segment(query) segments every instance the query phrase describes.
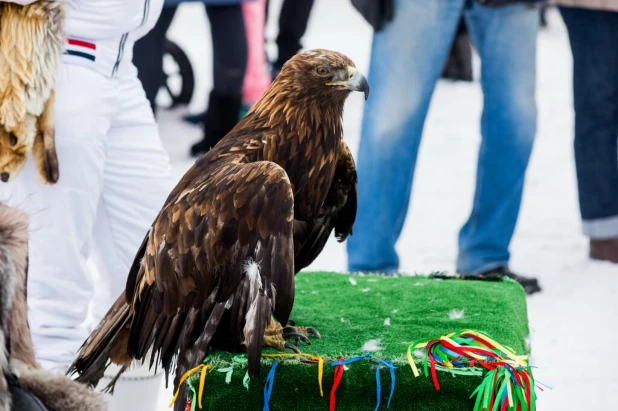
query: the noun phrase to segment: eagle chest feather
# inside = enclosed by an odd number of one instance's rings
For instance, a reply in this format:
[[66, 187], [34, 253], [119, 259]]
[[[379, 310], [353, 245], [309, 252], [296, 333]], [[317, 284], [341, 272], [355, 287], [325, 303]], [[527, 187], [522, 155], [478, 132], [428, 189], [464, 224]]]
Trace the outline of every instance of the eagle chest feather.
[[297, 145], [296, 155], [303, 160], [289, 161], [292, 159], [279, 163], [287, 172], [292, 184], [294, 196], [294, 212], [295, 220], [309, 221], [313, 219], [325, 200], [334, 178], [341, 145], [341, 133], [334, 134], [332, 132], [328, 134], [321, 132], [316, 135], [304, 138], [296, 138], [299, 141], [287, 143], [291, 146]]

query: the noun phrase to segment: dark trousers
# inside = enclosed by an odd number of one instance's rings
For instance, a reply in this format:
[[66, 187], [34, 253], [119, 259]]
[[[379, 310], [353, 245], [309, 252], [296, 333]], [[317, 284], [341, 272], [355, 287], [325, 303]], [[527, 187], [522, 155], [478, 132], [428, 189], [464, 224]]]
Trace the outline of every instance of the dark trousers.
[[[275, 64], [275, 69], [280, 70], [283, 64], [302, 49], [301, 40], [305, 33], [310, 15], [315, 0], [284, 0], [279, 17], [279, 33], [276, 40], [278, 51], [278, 57]], [[267, 0], [267, 9], [269, 3]]]
[[618, 216], [618, 13], [565, 7], [560, 9], [568, 30], [573, 56], [573, 78], [575, 121], [575, 141], [574, 145], [581, 214], [584, 221]]
[[[242, 9], [238, 4], [231, 6], [204, 6], [210, 22], [213, 47], [213, 91], [223, 95], [236, 96], [241, 94], [247, 62], [247, 44]], [[156, 96], [164, 81], [163, 63], [164, 45], [167, 31], [177, 10], [177, 6], [163, 7], [161, 16], [153, 29], [135, 44], [133, 61], [138, 69], [138, 76], [142, 83], [149, 101], [154, 110]]]

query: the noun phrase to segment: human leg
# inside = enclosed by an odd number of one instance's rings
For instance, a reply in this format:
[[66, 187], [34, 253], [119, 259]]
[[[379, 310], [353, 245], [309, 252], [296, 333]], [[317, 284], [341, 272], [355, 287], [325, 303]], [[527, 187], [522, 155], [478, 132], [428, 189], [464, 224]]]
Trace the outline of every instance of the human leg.
[[409, 203], [414, 169], [424, 123], [433, 90], [441, 72], [465, 2], [457, 0], [433, 2], [400, 0], [396, 2], [394, 19], [386, 25], [384, 29], [374, 34], [369, 75], [371, 94], [365, 105], [358, 161], [359, 206], [353, 235], [348, 240], [349, 270], [354, 271], [396, 271], [400, 263], [394, 247], [404, 223]]
[[280, 71], [284, 63], [301, 50], [301, 40], [306, 31], [314, 0], [284, 0], [281, 9], [279, 17], [279, 32], [276, 40], [278, 52], [278, 56], [274, 66], [274, 72]]
[[204, 126], [204, 136], [202, 140], [191, 147], [191, 155], [196, 156], [206, 152], [220, 141], [237, 123], [242, 103], [242, 89], [247, 61], [247, 42], [241, 6], [205, 6], [210, 21], [213, 45], [213, 68], [214, 86], [209, 97], [208, 109], [204, 114], [203, 122]]
[[618, 13], [565, 7], [560, 10], [568, 30], [573, 58], [573, 78], [575, 121], [575, 136], [574, 145], [580, 208], [584, 232], [591, 240], [591, 257], [618, 262], [618, 162], [616, 153], [618, 152], [618, 55], [616, 47], [618, 43]]
[[154, 28], [143, 37], [136, 42], [133, 49], [133, 61], [138, 70], [138, 77], [141, 82], [152, 109], [156, 115], [156, 97], [160, 88], [163, 84], [165, 80], [165, 75], [163, 69], [163, 58], [165, 47], [166, 34], [176, 12], [178, 6], [169, 6], [162, 9], [161, 15]]
[[[117, 103], [105, 147], [106, 157], [102, 194], [98, 205], [94, 236], [95, 250], [92, 256], [97, 268], [96, 281], [97, 285], [91, 311], [91, 321], [98, 322], [121, 293], [124, 293], [128, 273], [137, 251], [173, 186], [170, 174], [169, 160], [160, 140], [154, 117], [134, 71], [130, 71], [119, 77], [116, 99]], [[155, 374], [146, 364], [125, 373], [120, 377], [109, 408], [118, 411], [155, 408], [163, 377], [161, 373]], [[108, 369], [101, 384], [106, 385], [118, 370], [117, 366]]]
[[270, 74], [267, 70], [265, 44], [265, 0], [258, 0], [251, 2], [243, 3], [242, 5], [247, 41], [247, 67], [244, 78], [243, 85], [243, 105], [246, 110], [259, 100], [259, 99], [268, 88], [271, 82]]
[[463, 274], [479, 274], [498, 267], [507, 266], [510, 257], [509, 245], [517, 221], [523, 190], [525, 173], [530, 155], [536, 130], [536, 108], [535, 93], [536, 71], [536, 38], [539, 24], [538, 11], [535, 7], [521, 4], [510, 5], [499, 8], [490, 8], [474, 3], [465, 13], [472, 40], [482, 60], [481, 79], [484, 97], [484, 106], [481, 121], [482, 140], [478, 160], [475, 196], [471, 215], [459, 233], [458, 271]]
[[159, 137], [158, 128], [138, 80], [134, 74], [128, 73], [119, 78], [116, 98], [117, 104], [105, 146], [106, 158], [102, 193], [97, 208], [97, 218], [93, 233], [95, 246], [93, 257], [98, 272], [97, 287], [92, 312], [94, 318], [97, 323], [125, 287], [128, 273], [137, 251], [167, 196], [173, 187], [169, 159]]

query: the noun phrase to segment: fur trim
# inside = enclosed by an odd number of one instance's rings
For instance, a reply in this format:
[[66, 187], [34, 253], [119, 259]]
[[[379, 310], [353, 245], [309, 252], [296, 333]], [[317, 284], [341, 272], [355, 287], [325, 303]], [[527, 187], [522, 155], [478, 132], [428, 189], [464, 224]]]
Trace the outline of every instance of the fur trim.
[[27, 113], [38, 117], [43, 111], [45, 102], [49, 99], [56, 82], [56, 75], [60, 56], [64, 42], [64, 4], [48, 1], [40, 1], [26, 6], [4, 3], [0, 6], [0, 64], [7, 69], [0, 77], [0, 88], [4, 93], [0, 106], [0, 118], [6, 129], [12, 130], [24, 121]]
[[17, 382], [20, 387], [36, 395], [45, 405], [51, 411], [107, 411], [107, 405], [103, 394], [95, 393], [84, 385], [78, 383], [64, 376], [52, 373], [42, 369], [37, 369], [31, 368], [22, 363], [11, 361], [11, 367], [14, 373], [18, 378]]
[[54, 103], [53, 90], [55, 86], [60, 57], [64, 44], [64, 27], [65, 13], [63, 4], [51, 1], [40, 1], [24, 6], [0, 1], [0, 164], [4, 165], [1, 171], [5, 176], [5, 181], [9, 181], [17, 176], [26, 163], [28, 157], [32, 151], [41, 179], [48, 184], [53, 184], [57, 182], [59, 175], [55, 145], [53, 113]]
[[10, 313], [15, 294], [15, 282], [16, 276], [15, 271], [15, 267], [6, 248], [0, 242], [0, 411], [10, 411], [11, 407], [11, 397], [9, 393], [8, 382], [4, 376], [10, 372], [9, 368], [7, 350], [8, 341], [10, 334], [9, 327], [10, 317]]
[[5, 247], [15, 266], [15, 299], [12, 306], [10, 323], [11, 337], [11, 357], [34, 367], [38, 367], [35, 357], [35, 353], [27, 317], [26, 288], [25, 290], [28, 253], [28, 220], [26, 214], [16, 209], [0, 204], [0, 243]]
[[[66, 377], [43, 370], [36, 361], [32, 340], [27, 319], [26, 282], [28, 245], [28, 221], [25, 214], [13, 208], [8, 207], [0, 203], [0, 411], [10, 411], [10, 397], [5, 376], [12, 372], [17, 378], [17, 384], [22, 388], [33, 393], [52, 411], [105, 411], [107, 407], [104, 397], [92, 391], [86, 387]], [[6, 345], [10, 339], [10, 351]], [[10, 353], [10, 358], [6, 355]]]

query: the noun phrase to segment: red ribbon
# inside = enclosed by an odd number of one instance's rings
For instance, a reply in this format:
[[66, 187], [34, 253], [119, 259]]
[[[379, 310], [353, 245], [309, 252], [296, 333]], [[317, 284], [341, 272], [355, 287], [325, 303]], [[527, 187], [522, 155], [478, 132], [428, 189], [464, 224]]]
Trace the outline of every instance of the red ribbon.
[[186, 400], [186, 406], [185, 411], [191, 411], [191, 409], [192, 403], [190, 399]]
[[436, 390], [440, 390], [440, 388], [436, 372], [435, 363], [435, 359], [434, 361], [433, 355], [430, 354], [429, 357], [430, 361], [430, 365], [433, 382], [436, 389]]
[[507, 409], [508, 403], [508, 399], [506, 398], [504, 398], [502, 406], [500, 411], [506, 411]]
[[[336, 407], [336, 401], [335, 394], [342, 377], [344, 370], [344, 365], [336, 365], [334, 371], [334, 379], [330, 394], [330, 400], [329, 411], [335, 411]], [[344, 358], [340, 358], [339, 361], [344, 361]]]
[[496, 385], [498, 373], [496, 372], [494, 375], [492, 387], [492, 389], [490, 401], [490, 405], [489, 410], [493, 410], [494, 404], [495, 387]]

